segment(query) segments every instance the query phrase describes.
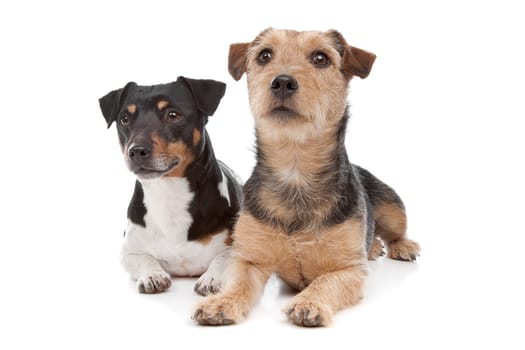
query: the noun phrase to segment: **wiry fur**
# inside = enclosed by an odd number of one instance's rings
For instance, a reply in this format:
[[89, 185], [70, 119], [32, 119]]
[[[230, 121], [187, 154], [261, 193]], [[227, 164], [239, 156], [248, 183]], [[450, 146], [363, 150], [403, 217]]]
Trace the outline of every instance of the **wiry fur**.
[[[348, 83], [353, 76], [367, 77], [376, 56], [347, 44], [338, 32], [301, 32], [269, 29], [261, 33], [252, 43], [231, 45], [229, 71], [236, 80], [247, 72], [250, 104], [256, 125], [257, 147], [257, 163], [251, 177], [245, 185], [245, 202], [235, 229], [232, 261], [225, 273], [226, 285], [218, 295], [209, 297], [199, 305], [194, 317], [201, 324], [228, 324], [240, 321], [256, 301], [269, 275], [274, 272], [291, 286], [301, 291], [285, 310], [290, 322], [304, 326], [329, 325], [334, 312], [358, 302], [361, 298], [367, 258], [374, 259], [383, 254], [381, 239], [385, 242], [391, 258], [413, 261], [420, 250], [418, 244], [406, 238], [406, 218], [403, 203], [395, 192], [367, 171], [350, 163], [343, 145], [348, 117], [346, 100]], [[275, 94], [273, 80], [284, 75], [296, 81], [298, 86], [285, 94]], [[329, 64], [316, 65], [312, 57], [320, 52], [327, 57]], [[269, 52], [272, 56], [266, 62], [260, 59], [261, 52]]]

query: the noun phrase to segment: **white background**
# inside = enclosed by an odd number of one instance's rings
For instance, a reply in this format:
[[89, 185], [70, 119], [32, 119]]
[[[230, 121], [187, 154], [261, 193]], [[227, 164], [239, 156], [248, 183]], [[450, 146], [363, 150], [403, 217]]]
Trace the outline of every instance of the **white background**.
[[[94, 349], [101, 348], [335, 348], [432, 349], [486, 346], [501, 349], [524, 348], [523, 226], [524, 170], [524, 11], [519, 2], [401, 1], [314, 1], [286, 2], [282, 0], [228, 3], [187, 1], [109, 2], [4, 1], [0, 6], [0, 144], [2, 153], [0, 191], [0, 345], [1, 349], [43, 348]], [[351, 44], [378, 54], [370, 78], [352, 80], [350, 98], [353, 110], [346, 143], [351, 160], [369, 169], [401, 193], [409, 213], [409, 235], [422, 244], [422, 255], [417, 265], [384, 260], [371, 264], [363, 303], [337, 314], [330, 329], [300, 329], [287, 323], [281, 310], [292, 295], [278, 280], [272, 279], [261, 302], [242, 325], [220, 328], [201, 328], [189, 320], [199, 296], [192, 292], [194, 279], [177, 279], [168, 293], [154, 296], [138, 295], [117, 260], [134, 179], [125, 169], [114, 128], [107, 130], [98, 106], [98, 98], [132, 80], [144, 85], [173, 81], [179, 75], [220, 80], [228, 84], [226, 96], [207, 126], [217, 155], [246, 179], [253, 168], [253, 125], [248, 106], [245, 78], [237, 83], [226, 72], [229, 43], [251, 40], [268, 26], [301, 30], [337, 28]]]

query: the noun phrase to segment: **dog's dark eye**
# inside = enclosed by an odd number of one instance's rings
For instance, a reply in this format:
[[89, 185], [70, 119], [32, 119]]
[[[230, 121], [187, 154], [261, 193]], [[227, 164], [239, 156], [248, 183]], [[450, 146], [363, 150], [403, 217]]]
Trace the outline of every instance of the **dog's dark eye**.
[[314, 65], [320, 68], [327, 67], [330, 62], [330, 61], [327, 56], [327, 55], [322, 52], [317, 51], [312, 54], [311, 61]]
[[167, 112], [165, 117], [166, 121], [170, 122], [174, 122], [179, 121], [182, 117], [183, 116], [175, 111], [172, 110]]
[[265, 50], [261, 51], [257, 59], [258, 63], [262, 64], [263, 65], [269, 63], [272, 59], [273, 58], [272, 51], [269, 49], [263, 49]]
[[126, 114], [122, 114], [120, 117], [119, 121], [122, 126], [125, 126], [129, 125], [130, 121], [130, 117]]

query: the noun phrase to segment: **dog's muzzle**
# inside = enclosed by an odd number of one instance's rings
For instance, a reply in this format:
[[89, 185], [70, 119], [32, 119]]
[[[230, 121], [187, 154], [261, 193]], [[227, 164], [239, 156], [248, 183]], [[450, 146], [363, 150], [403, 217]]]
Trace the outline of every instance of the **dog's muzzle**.
[[181, 163], [181, 159], [177, 157], [171, 161], [161, 155], [155, 155], [151, 148], [145, 145], [132, 145], [128, 150], [128, 165], [131, 171], [142, 178], [151, 178], [161, 176], [170, 172], [174, 169]]

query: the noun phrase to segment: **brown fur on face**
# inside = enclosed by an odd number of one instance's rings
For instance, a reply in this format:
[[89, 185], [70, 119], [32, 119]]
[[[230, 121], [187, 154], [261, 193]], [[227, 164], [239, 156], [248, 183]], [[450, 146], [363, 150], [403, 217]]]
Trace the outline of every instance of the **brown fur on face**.
[[[271, 82], [276, 77], [283, 74], [291, 76], [297, 80], [299, 88], [289, 102], [289, 107], [297, 113], [297, 117], [293, 119], [290, 128], [300, 128], [299, 132], [319, 130], [325, 127], [329, 123], [334, 123], [336, 118], [342, 116], [346, 107], [347, 81], [340, 71], [340, 58], [330, 38], [315, 32], [271, 31], [264, 34], [256, 44], [250, 47], [247, 56], [247, 70], [250, 105], [259, 130], [265, 131], [269, 129], [266, 125], [260, 125], [261, 122], [274, 122], [275, 118], [271, 117], [272, 109], [278, 106], [280, 102], [275, 98], [270, 89]], [[328, 55], [332, 62], [331, 66], [320, 69], [315, 67], [310, 61], [310, 55], [316, 51], [323, 51]], [[263, 66], [257, 63], [257, 57], [264, 48], [271, 48], [274, 56], [272, 61]], [[289, 66], [290, 60], [297, 63]]]
[[[300, 141], [315, 134], [327, 126], [334, 126], [343, 114], [346, 107], [347, 88], [349, 80], [355, 75], [366, 78], [375, 60], [375, 55], [347, 44], [343, 37], [336, 31], [321, 32], [313, 31], [300, 32], [289, 30], [268, 29], [260, 34], [252, 43], [234, 44], [230, 47], [229, 64], [230, 73], [237, 81], [245, 71], [248, 77], [248, 84], [250, 104], [255, 119], [258, 132], [277, 139], [287, 138]], [[296, 116], [282, 123], [277, 119], [271, 117], [273, 109], [283, 103], [274, 97], [270, 90], [270, 84], [275, 77], [285, 74], [297, 79], [299, 89], [284, 105], [295, 111]], [[331, 62], [326, 68], [317, 68], [310, 59], [315, 52], [324, 52]], [[269, 63], [262, 65], [256, 60], [264, 49], [271, 49], [273, 58]]]
[[164, 176], [167, 177], [183, 177], [186, 169], [194, 160], [194, 156], [193, 154], [184, 142], [180, 141], [174, 142], [167, 142], [155, 133], [153, 133], [151, 137], [153, 144], [153, 156], [156, 163], [162, 163], [166, 169], [178, 159], [180, 163], [174, 169]]
[[199, 130], [198, 129], [194, 129], [193, 134], [193, 145], [196, 146], [198, 145], [201, 139], [201, 134]]

